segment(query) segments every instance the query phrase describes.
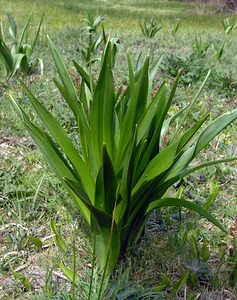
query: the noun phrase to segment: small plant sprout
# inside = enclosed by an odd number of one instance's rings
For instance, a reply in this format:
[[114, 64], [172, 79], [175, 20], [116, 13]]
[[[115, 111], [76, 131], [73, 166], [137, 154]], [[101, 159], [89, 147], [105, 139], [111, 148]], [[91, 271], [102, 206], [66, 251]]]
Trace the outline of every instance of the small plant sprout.
[[215, 56], [217, 61], [220, 61], [222, 57], [224, 52], [224, 48], [226, 44], [224, 42], [223, 44], [219, 46], [220, 45], [217, 45], [213, 44], [212, 47], [215, 52]]
[[201, 37], [196, 35], [195, 38], [194, 45], [197, 55], [199, 58], [204, 57], [207, 51], [211, 45], [211, 44], [207, 42], [203, 42], [202, 38]]
[[181, 21], [181, 19], [176, 20], [178, 21], [173, 25], [171, 32], [174, 37], [175, 37], [180, 27]]
[[139, 22], [139, 24], [141, 28], [143, 35], [148, 38], [152, 38], [155, 37], [156, 33], [161, 30], [162, 26], [157, 24], [157, 23], [152, 17], [149, 21]]
[[230, 18], [225, 18], [223, 21], [223, 27], [226, 34], [228, 34], [232, 32], [237, 26], [237, 23], [233, 22]]
[[87, 25], [84, 29], [84, 32], [86, 33], [93, 34], [91, 33], [96, 33], [98, 28], [102, 22], [103, 20], [102, 16], [99, 15], [94, 17], [93, 15], [89, 14], [88, 15], [87, 19], [84, 19], [84, 21], [85, 21]]
[[[21, 84], [42, 124], [42, 127], [32, 122], [29, 115], [21, 108], [12, 95], [10, 97], [13, 104], [29, 132], [53, 170], [74, 201], [76, 207], [85, 219], [89, 228], [95, 255], [98, 260], [103, 271], [102, 281], [113, 271], [120, 257], [125, 254], [128, 249], [138, 241], [143, 233], [145, 225], [153, 210], [168, 206], [184, 207], [193, 210], [210, 221], [220, 229], [226, 231], [224, 227], [208, 210], [192, 201], [181, 198], [165, 197], [167, 190], [175, 183], [196, 170], [223, 162], [234, 160], [237, 158], [228, 158], [204, 163], [195, 167], [188, 167], [198, 155], [220, 132], [237, 119], [237, 109], [222, 115], [202, 128], [204, 123], [209, 121], [209, 113], [204, 115], [191, 124], [187, 124], [190, 119], [189, 116], [208, 77], [204, 81], [193, 101], [175, 118], [169, 119], [169, 111], [173, 101], [179, 80], [179, 73], [170, 90], [164, 81], [156, 92], [152, 94], [152, 83], [156, 74], [158, 64], [150, 66], [149, 56], [144, 60], [139, 70], [134, 71], [129, 54], [128, 56], [129, 81], [125, 89], [116, 88], [113, 73], [114, 60], [111, 42], [107, 42], [102, 56], [98, 79], [96, 79], [78, 64], [74, 63], [82, 79], [79, 90], [76, 89], [62, 60], [52, 41], [48, 39], [50, 48], [58, 73], [60, 80], [54, 79], [55, 84], [74, 115], [80, 137], [80, 144], [76, 146], [60, 123], [40, 102], [21, 80]], [[177, 289], [184, 283], [180, 283]]]

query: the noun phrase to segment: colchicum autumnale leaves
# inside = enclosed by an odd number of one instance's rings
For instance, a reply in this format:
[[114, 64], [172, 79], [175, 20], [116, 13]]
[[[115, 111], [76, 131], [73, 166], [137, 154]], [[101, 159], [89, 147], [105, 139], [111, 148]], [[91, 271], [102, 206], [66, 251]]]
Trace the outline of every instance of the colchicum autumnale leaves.
[[[48, 39], [51, 51], [60, 79], [54, 79], [55, 84], [74, 115], [78, 128], [81, 143], [76, 147], [58, 121], [37, 99], [22, 81], [22, 86], [45, 129], [35, 125], [10, 94], [11, 99], [29, 132], [53, 170], [67, 190], [90, 227], [93, 243], [95, 240], [95, 253], [102, 268], [106, 268], [106, 274], [110, 274], [118, 261], [120, 254], [138, 240], [152, 211], [165, 206], [181, 206], [193, 210], [210, 221], [222, 230], [226, 230], [218, 220], [204, 208], [191, 201], [175, 198], [165, 198], [164, 195], [173, 184], [194, 171], [207, 166], [236, 159], [232, 158], [209, 162], [194, 168], [188, 168], [190, 163], [209, 143], [212, 139], [237, 118], [237, 109], [221, 116], [202, 129], [202, 125], [208, 119], [209, 113], [197, 120], [184, 134], [182, 128], [202, 89], [202, 86], [193, 102], [175, 115], [170, 117], [168, 112], [173, 100], [179, 79], [178, 75], [169, 94], [165, 81], [152, 97], [151, 94], [152, 84], [162, 57], [158, 59], [150, 68], [148, 57], [139, 69], [134, 71], [128, 55], [129, 82], [124, 92], [120, 89], [116, 93], [113, 75], [113, 46], [110, 41], [106, 45], [101, 62], [98, 80], [95, 81], [86, 69], [74, 62], [75, 67], [81, 76], [80, 90], [76, 89], [58, 52], [50, 39]], [[170, 126], [176, 126], [175, 134], [170, 136], [169, 131]]]

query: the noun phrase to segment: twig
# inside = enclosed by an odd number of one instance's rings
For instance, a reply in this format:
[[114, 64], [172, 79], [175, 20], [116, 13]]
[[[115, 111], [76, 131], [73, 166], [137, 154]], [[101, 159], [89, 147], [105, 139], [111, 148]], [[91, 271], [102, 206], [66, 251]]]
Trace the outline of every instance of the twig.
[[12, 226], [20, 227], [21, 228], [27, 231], [28, 231], [28, 228], [25, 227], [20, 224], [16, 223], [6, 223], [8, 224], [4, 224], [1, 228], [0, 226], [0, 231], [4, 231], [8, 228]]
[[65, 276], [56, 271], [53, 271], [53, 273], [55, 276], [65, 280], [68, 281], [68, 278]]

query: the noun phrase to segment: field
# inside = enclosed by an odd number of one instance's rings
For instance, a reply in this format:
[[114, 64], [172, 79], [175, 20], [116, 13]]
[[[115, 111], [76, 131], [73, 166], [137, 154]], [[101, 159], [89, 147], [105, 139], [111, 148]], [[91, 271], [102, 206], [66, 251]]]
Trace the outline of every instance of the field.
[[[1, 0], [0, 16], [7, 39], [7, 12], [14, 16], [19, 33], [33, 8], [33, 15], [26, 39], [31, 40], [37, 29], [42, 13], [46, 12], [34, 55], [41, 58], [44, 66], [42, 75], [39, 68], [29, 74], [17, 73], [7, 81], [0, 72], [0, 284], [0, 299], [88, 299], [92, 268], [94, 273], [91, 285], [91, 299], [98, 299], [102, 275], [97, 259], [93, 264], [93, 248], [88, 238], [89, 227], [71, 201], [66, 191], [49, 167], [18, 116], [9, 98], [9, 90], [34, 122], [38, 122], [26, 94], [19, 82], [20, 77], [48, 110], [58, 118], [73, 140], [77, 141], [77, 126], [72, 115], [53, 82], [53, 77], [58, 77], [46, 36], [48, 34], [62, 57], [75, 84], [81, 85], [72, 61], [85, 64], [82, 53], [88, 41], [83, 32], [89, 14], [96, 16], [101, 15], [106, 34], [117, 40], [117, 52], [114, 70], [115, 86], [126, 86], [129, 76], [126, 53], [130, 54], [132, 66], [138, 65], [149, 54], [152, 63], [160, 56], [164, 55], [153, 84], [153, 93], [159, 88], [165, 79], [169, 92], [180, 69], [181, 76], [169, 115], [173, 116], [191, 103], [210, 69], [211, 73], [206, 83], [187, 118], [188, 124], [183, 123], [182, 130], [186, 130], [208, 111], [207, 125], [220, 115], [236, 108], [237, 102], [237, 38], [237, 15], [222, 12], [213, 4], [191, 3], [170, 1], [114, 0], [107, 1], [91, 0], [40, 0], [35, 5], [29, 0]], [[181, 197], [205, 207], [228, 229], [227, 234], [196, 213], [184, 208], [169, 207], [156, 210], [151, 214], [141, 239], [120, 260], [110, 278], [105, 280], [102, 289], [103, 299], [190, 299], [237, 300], [237, 207], [236, 160], [206, 167], [187, 176], [167, 191], [165, 197]], [[236, 120], [225, 129], [197, 156], [192, 165], [237, 156]], [[153, 18], [161, 28], [154, 37], [145, 37], [139, 24]], [[102, 43], [92, 54], [92, 59], [97, 59], [90, 70], [96, 79], [99, 68], [98, 60], [103, 50]], [[79, 278], [75, 286], [70, 281], [70, 276], [65, 269], [58, 267], [62, 264], [75, 270]], [[49, 224], [53, 220], [67, 245], [67, 250], [63, 251], [56, 232]], [[94, 34], [97, 38], [102, 32], [101, 23]], [[229, 29], [223, 25], [223, 20], [229, 20]], [[141, 52], [141, 61], [137, 60]], [[181, 26], [175, 28], [179, 21]]]

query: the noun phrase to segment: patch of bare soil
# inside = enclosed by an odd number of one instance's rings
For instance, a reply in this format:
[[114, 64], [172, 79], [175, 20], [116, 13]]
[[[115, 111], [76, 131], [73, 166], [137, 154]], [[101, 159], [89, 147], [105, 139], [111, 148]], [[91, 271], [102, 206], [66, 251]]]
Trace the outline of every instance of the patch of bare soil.
[[12, 156], [20, 160], [24, 155], [24, 150], [29, 149], [34, 149], [35, 147], [35, 145], [27, 138], [10, 137], [0, 136], [0, 159]]

